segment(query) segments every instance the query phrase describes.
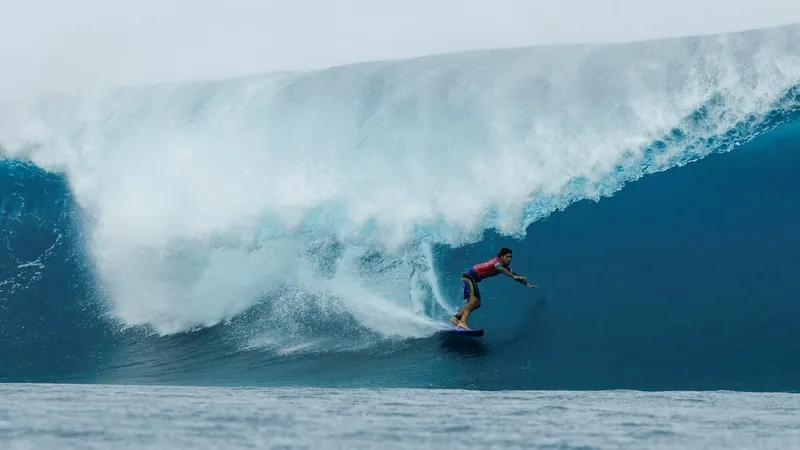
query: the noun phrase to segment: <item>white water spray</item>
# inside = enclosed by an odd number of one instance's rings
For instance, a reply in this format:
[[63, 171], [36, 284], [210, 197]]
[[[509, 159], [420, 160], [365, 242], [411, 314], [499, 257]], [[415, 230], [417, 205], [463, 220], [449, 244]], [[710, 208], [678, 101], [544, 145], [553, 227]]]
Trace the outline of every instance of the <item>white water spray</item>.
[[[424, 241], [457, 245], [478, 238], [487, 227], [518, 235], [530, 221], [581, 198], [593, 198], [610, 179], [631, 178], [679, 164], [684, 148], [669, 148], [643, 168], [645, 148], [677, 127], [695, 138], [722, 134], [744, 119], [769, 112], [788, 89], [800, 83], [800, 26], [752, 33], [610, 46], [582, 46], [484, 51], [400, 61], [353, 65], [316, 72], [205, 83], [144, 87], [89, 97], [40, 101], [0, 112], [0, 148], [10, 158], [30, 159], [45, 169], [64, 172], [89, 220], [86, 224], [97, 274], [110, 292], [116, 313], [126, 324], [148, 324], [165, 333], [210, 325], [236, 315], [265, 298], [290, 298], [275, 290], [291, 286], [303, 292], [331, 295], [364, 325], [383, 334], [419, 335], [429, 331], [429, 321], [419, 314], [431, 301], [446, 310], [453, 307], [432, 269], [434, 257]], [[714, 100], [717, 105], [699, 128], [683, 119]], [[418, 272], [419, 254], [429, 267]], [[290, 301], [301, 308], [302, 295]], [[371, 263], [371, 251], [383, 256]]]

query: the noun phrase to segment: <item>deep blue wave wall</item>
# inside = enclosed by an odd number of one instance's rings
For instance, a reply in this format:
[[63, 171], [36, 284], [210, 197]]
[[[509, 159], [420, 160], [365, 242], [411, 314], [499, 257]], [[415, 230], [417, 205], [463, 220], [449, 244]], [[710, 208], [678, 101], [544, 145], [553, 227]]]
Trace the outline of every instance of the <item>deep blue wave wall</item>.
[[797, 122], [781, 127], [730, 153], [714, 155], [698, 162], [641, 179], [599, 203], [581, 202], [530, 226], [525, 242], [516, 243], [495, 237], [447, 256], [455, 275], [458, 263], [485, 259], [503, 243], [514, 247], [516, 268], [541, 284], [547, 306], [532, 313], [530, 299], [537, 298], [508, 283], [495, 283], [482, 289], [489, 298], [475, 321], [490, 333], [508, 337], [512, 341], [492, 348], [492, 356], [475, 365], [481, 370], [465, 370], [465, 381], [477, 387], [691, 389], [800, 390], [800, 286], [797, 282], [800, 250], [800, 212], [796, 206], [800, 191], [795, 175], [800, 169], [800, 127]]
[[90, 370], [98, 356], [113, 338], [97, 304], [91, 269], [83, 255], [78, 213], [63, 176], [48, 173], [32, 165], [11, 161], [0, 161], [0, 249], [0, 368], [0, 381], [55, 381]]

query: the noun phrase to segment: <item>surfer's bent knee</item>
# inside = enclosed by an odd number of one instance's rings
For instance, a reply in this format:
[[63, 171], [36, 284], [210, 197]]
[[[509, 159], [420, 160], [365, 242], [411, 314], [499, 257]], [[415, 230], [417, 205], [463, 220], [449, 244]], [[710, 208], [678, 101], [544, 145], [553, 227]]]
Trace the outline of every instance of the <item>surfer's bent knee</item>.
[[469, 306], [474, 310], [480, 308], [481, 306], [481, 299], [478, 297], [472, 297], [469, 302]]

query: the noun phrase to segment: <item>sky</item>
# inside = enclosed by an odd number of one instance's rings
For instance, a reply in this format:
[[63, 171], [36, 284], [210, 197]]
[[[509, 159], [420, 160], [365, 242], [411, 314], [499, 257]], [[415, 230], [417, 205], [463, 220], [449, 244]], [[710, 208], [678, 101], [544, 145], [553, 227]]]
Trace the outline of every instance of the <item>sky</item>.
[[216, 0], [141, 0], [124, 2], [109, 0], [0, 0], [0, 93], [32, 89], [55, 90], [223, 77], [272, 71], [313, 69], [361, 61], [402, 58], [472, 49], [583, 42], [613, 42], [734, 31], [800, 22], [800, 0], [535, 0], [398, 0], [391, 2], [376, 0]]

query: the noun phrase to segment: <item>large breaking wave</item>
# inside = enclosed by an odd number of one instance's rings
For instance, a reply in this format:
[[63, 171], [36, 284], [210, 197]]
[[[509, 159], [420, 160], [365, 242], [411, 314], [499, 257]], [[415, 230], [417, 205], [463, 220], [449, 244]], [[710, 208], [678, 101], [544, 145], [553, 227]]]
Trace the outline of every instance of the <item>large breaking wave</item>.
[[[549, 298], [567, 291], [564, 278], [535, 266], [524, 254], [543, 244], [525, 232], [576, 201], [610, 196], [644, 175], [676, 168], [795, 125], [800, 77], [800, 27], [786, 27], [735, 34], [624, 44], [492, 50], [344, 66], [320, 71], [121, 89], [103, 93], [30, 99], [5, 106], [0, 114], [0, 149], [7, 159], [3, 163], [3, 279], [4, 379], [68, 379], [192, 381], [199, 366], [219, 369], [201, 381], [229, 383], [336, 383], [336, 376], [313, 375], [314, 367], [360, 360], [357, 383], [460, 385], [459, 375], [409, 376], [399, 368], [431, 360], [442, 348], [413, 343], [427, 340], [459, 303], [457, 280], [461, 270], [492, 255], [500, 245], [517, 246], [516, 268], [542, 283]], [[601, 232], [602, 208], [585, 218], [580, 233], [560, 236], [562, 248], [575, 248], [569, 241]], [[501, 352], [504, 370], [529, 371], [531, 366], [515, 362], [531, 343], [505, 335], [516, 356]], [[637, 250], [615, 248], [609, 261], [626, 267], [649, 258], [646, 246]], [[506, 329], [514, 321], [513, 306], [503, 312], [480, 310], [489, 324]], [[576, 284], [598, 270], [574, 262]], [[585, 323], [593, 307], [575, 309], [574, 323]], [[525, 294], [491, 281], [508, 299]], [[591, 378], [567, 378], [575, 386], [592, 386]], [[630, 371], [608, 382], [624, 386]], [[257, 378], [246, 375], [250, 366], [260, 367]], [[473, 379], [475, 386], [503, 387]], [[612, 295], [626, 298], [624, 286]], [[627, 208], [645, 208], [640, 201]]]

